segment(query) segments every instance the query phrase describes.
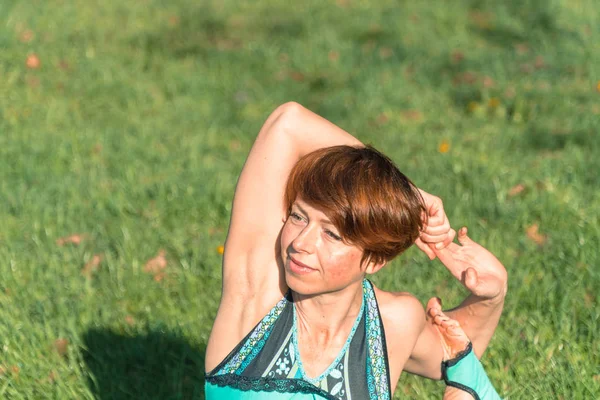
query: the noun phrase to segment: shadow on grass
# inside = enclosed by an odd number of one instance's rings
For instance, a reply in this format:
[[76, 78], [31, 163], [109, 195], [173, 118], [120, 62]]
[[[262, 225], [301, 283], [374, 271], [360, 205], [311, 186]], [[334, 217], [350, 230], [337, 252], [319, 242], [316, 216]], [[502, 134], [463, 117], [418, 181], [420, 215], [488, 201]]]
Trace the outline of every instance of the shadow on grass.
[[91, 373], [89, 384], [96, 398], [100, 400], [119, 399], [204, 399], [204, 367], [205, 345], [195, 348], [179, 335], [167, 332], [151, 332], [144, 335], [128, 336], [105, 329], [92, 329], [85, 334], [83, 338], [87, 350], [84, 354], [84, 360]]

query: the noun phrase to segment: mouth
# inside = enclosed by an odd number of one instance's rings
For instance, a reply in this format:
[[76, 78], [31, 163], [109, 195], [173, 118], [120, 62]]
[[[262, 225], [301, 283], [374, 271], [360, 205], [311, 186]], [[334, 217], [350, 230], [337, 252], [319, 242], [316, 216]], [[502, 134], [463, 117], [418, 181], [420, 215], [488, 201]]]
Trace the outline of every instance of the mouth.
[[292, 272], [301, 273], [306, 273], [311, 272], [316, 270], [296, 260], [292, 257], [288, 256], [290, 260], [290, 268]]

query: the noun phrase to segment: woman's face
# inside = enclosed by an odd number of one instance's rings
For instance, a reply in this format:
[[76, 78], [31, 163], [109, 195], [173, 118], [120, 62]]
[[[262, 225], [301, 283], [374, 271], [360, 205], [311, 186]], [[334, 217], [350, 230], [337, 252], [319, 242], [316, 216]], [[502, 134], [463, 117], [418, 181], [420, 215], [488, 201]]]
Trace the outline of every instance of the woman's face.
[[284, 266], [287, 285], [297, 293], [306, 295], [332, 292], [343, 289], [353, 282], [362, 281], [366, 270], [361, 269], [360, 263], [363, 253], [361, 249], [342, 242], [340, 233], [328, 219], [326, 215], [298, 198], [292, 205], [291, 212], [284, 225], [281, 234], [281, 254]]

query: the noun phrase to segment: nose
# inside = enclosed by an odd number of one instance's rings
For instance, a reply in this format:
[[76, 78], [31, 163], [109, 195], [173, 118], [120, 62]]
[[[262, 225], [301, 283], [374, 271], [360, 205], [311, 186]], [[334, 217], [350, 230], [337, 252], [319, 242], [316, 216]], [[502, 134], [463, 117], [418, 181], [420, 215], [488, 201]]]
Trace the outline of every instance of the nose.
[[291, 245], [294, 251], [300, 253], [312, 253], [315, 248], [317, 238], [316, 233], [317, 230], [316, 227], [310, 227], [308, 224], [296, 237], [292, 242]]

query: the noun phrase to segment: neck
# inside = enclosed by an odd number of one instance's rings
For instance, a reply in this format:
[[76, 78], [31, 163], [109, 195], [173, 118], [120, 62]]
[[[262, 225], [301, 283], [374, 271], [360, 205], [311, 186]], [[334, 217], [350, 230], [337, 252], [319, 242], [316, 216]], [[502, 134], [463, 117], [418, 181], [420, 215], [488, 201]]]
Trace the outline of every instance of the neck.
[[326, 344], [337, 339], [345, 340], [360, 311], [363, 299], [363, 285], [362, 280], [350, 285], [342, 290], [334, 292], [315, 295], [304, 295], [292, 292], [292, 296], [296, 310], [298, 324], [297, 329], [318, 342]]

